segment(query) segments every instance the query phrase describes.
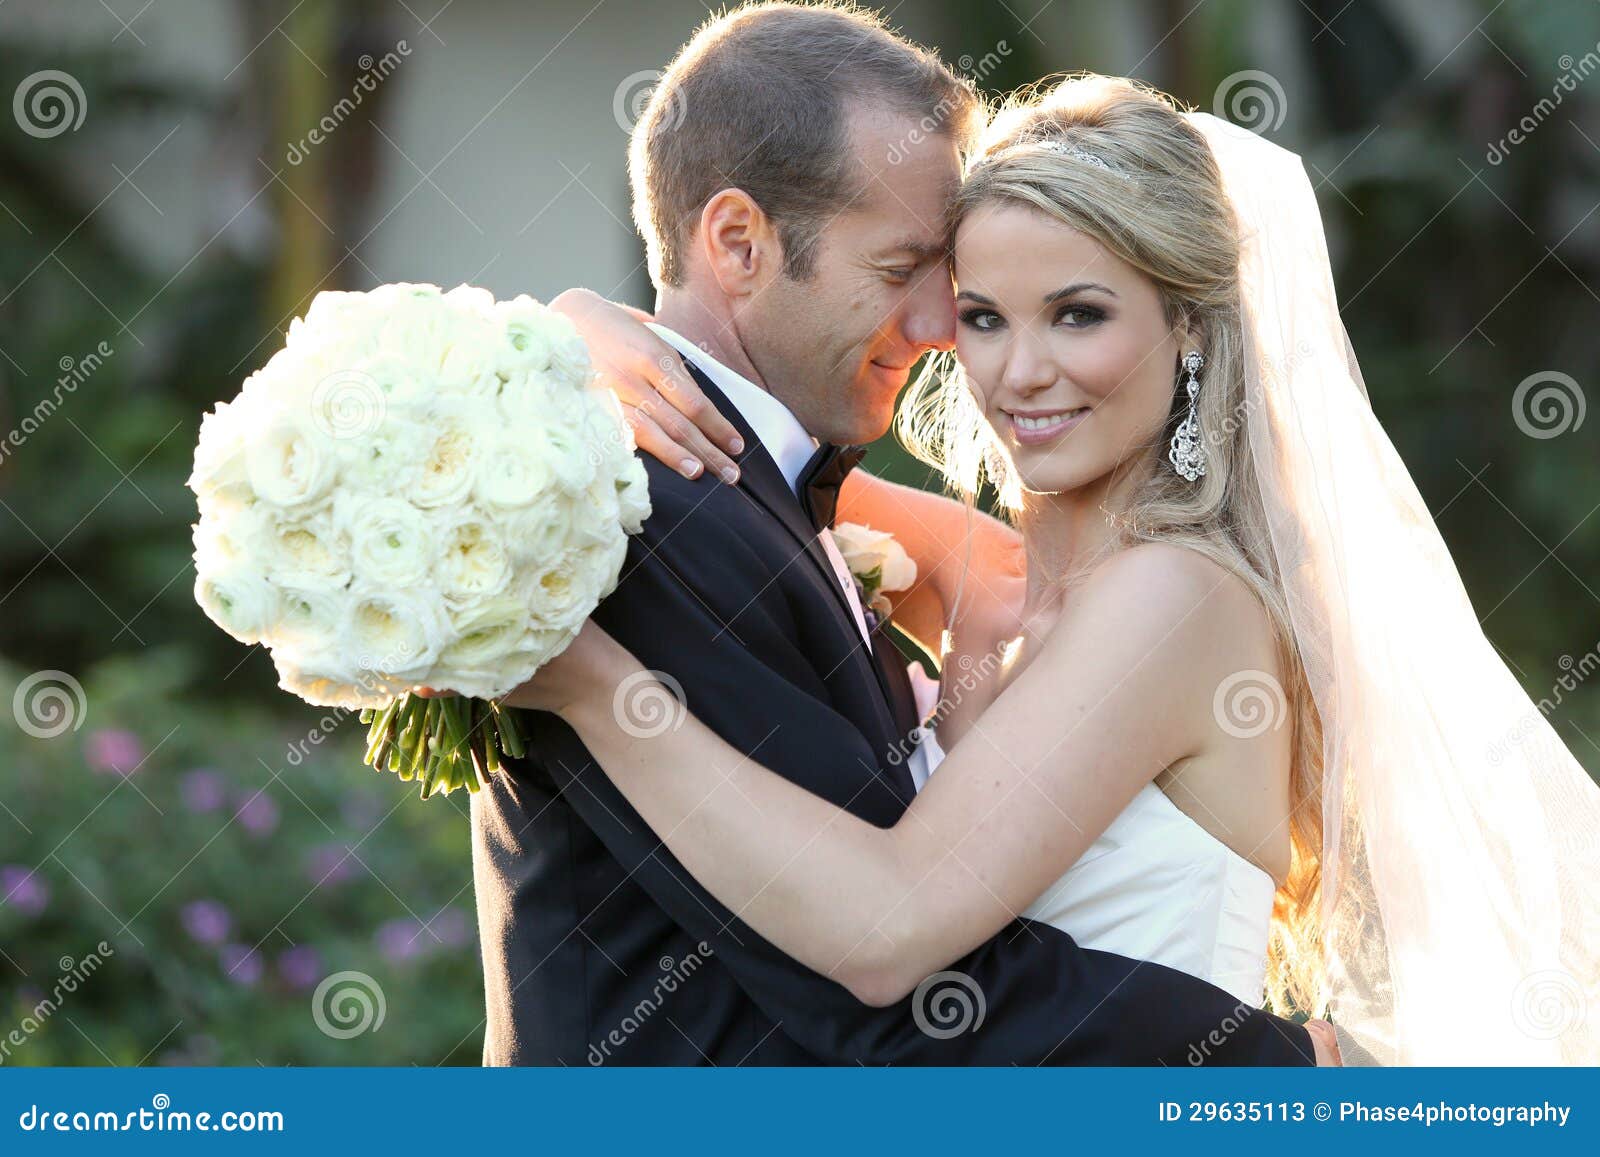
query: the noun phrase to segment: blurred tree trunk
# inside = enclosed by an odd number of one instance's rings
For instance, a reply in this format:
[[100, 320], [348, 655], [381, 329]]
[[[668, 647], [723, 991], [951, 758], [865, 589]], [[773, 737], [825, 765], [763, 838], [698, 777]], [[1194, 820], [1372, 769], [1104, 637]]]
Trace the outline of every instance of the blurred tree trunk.
[[[327, 179], [332, 141], [303, 147], [300, 161], [283, 166], [275, 191], [281, 234], [267, 301], [272, 323], [303, 311], [307, 298], [331, 269], [333, 240], [327, 225], [332, 198]], [[331, 66], [338, 5], [334, 0], [314, 0], [289, 10], [288, 0], [271, 6], [287, 14], [279, 31], [271, 36], [275, 77], [273, 131], [286, 150], [288, 142], [301, 142], [329, 111], [332, 103]]]

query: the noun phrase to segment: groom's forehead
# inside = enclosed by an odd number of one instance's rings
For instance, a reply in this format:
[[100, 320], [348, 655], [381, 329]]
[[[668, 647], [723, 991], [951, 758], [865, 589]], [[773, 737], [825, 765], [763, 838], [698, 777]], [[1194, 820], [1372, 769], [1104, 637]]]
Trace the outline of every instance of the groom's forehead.
[[886, 162], [877, 149], [882, 142], [857, 138], [854, 161], [859, 182], [850, 207], [872, 219], [876, 230], [894, 234], [905, 242], [900, 247], [910, 250], [944, 248], [949, 206], [960, 187], [960, 162], [951, 142], [939, 140], [921, 142], [921, 147]]
[[855, 204], [860, 213], [870, 220], [878, 243], [885, 247], [927, 258], [943, 255], [948, 247], [948, 208], [958, 188], [957, 181], [942, 181], [935, 174], [926, 173], [905, 175], [916, 180], [903, 180], [892, 183], [881, 178], [870, 182], [863, 188]]

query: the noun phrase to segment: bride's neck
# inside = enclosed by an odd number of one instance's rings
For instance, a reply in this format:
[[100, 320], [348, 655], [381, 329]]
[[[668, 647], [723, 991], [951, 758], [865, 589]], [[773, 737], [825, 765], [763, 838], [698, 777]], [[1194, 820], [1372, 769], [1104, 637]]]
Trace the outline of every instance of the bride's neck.
[[1141, 476], [1132, 470], [1118, 470], [1072, 490], [1049, 494], [1027, 493], [1018, 522], [1028, 563], [1024, 613], [1032, 614], [1058, 606], [1069, 587], [1069, 580], [1086, 564], [1096, 559], [1119, 536], [1118, 525]]

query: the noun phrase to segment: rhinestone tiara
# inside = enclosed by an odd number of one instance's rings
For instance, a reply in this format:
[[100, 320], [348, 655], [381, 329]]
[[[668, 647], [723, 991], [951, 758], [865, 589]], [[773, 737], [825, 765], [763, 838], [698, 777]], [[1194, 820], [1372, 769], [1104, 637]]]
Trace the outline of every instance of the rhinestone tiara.
[[1053, 152], [1120, 176], [1127, 176], [1123, 170], [1110, 164], [1099, 156], [1073, 143], [1056, 139], [1046, 139], [1029, 143], [1039, 148]]

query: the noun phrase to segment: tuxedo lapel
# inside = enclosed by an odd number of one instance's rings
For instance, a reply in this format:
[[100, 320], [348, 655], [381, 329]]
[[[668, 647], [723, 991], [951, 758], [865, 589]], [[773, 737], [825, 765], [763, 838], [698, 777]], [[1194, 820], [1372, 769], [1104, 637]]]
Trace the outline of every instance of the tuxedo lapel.
[[[740, 411], [694, 362], [684, 358], [684, 364], [710, 401], [737, 429], [747, 448], [737, 460], [740, 468], [739, 488], [788, 531], [829, 593], [832, 615], [840, 630], [852, 640], [856, 655], [870, 667], [881, 692], [892, 744], [902, 743], [915, 723], [915, 709], [910, 707], [911, 724], [905, 724], [910, 683], [901, 672], [902, 688], [885, 669], [885, 656], [862, 640], [853, 610], [812, 523], [772, 457]], [[916, 792], [904, 760], [892, 761], [893, 772], [907, 800]], [[884, 637], [880, 644], [894, 652], [893, 643]]]
[[839, 582], [816, 531], [777, 465], [740, 412], [697, 366], [685, 360], [686, 366], [716, 408], [735, 425], [748, 447], [739, 460], [741, 488], [787, 529], [824, 580], [843, 625], [859, 640], [859, 632], [848, 597]]

